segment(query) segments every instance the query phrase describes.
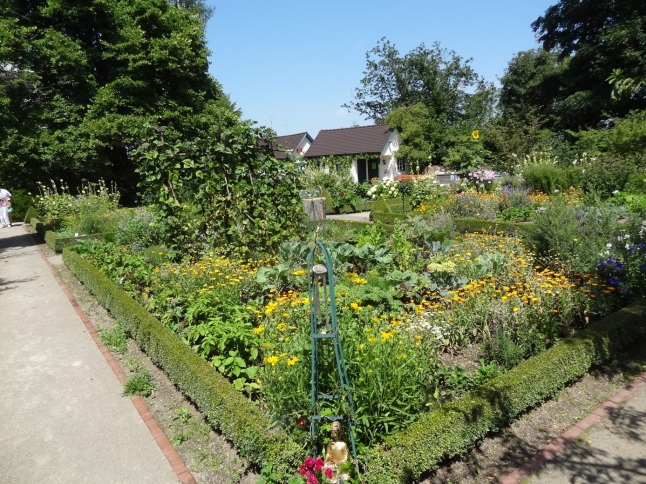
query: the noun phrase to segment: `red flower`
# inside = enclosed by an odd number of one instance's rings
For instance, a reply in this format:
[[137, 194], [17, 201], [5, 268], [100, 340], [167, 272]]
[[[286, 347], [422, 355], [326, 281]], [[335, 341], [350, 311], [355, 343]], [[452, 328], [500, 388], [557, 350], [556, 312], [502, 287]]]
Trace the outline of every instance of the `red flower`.
[[303, 418], [299, 418], [301, 419], [298, 419], [297, 424], [302, 427], [304, 427], [307, 423], [307, 419]]
[[333, 475], [333, 473], [332, 469], [328, 467], [328, 468], [325, 469], [324, 472], [325, 477], [329, 479], [332, 479]]

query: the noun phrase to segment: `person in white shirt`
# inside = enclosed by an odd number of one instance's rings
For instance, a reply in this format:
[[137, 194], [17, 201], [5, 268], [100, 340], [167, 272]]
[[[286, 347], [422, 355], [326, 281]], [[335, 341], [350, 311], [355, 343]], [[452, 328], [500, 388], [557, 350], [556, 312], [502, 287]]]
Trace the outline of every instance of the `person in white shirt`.
[[3, 188], [0, 188], [0, 224], [1, 228], [10, 227], [11, 225], [11, 221], [7, 210], [11, 205], [11, 193], [7, 190]]

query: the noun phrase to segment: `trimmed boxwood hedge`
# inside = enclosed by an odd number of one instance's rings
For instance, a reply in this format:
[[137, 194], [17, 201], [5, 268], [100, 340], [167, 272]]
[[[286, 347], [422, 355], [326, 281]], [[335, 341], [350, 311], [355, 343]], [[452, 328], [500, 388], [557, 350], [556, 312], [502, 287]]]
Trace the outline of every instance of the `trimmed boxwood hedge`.
[[262, 411], [233, 387], [227, 379], [217, 372], [186, 345], [169, 329], [150, 314], [89, 262], [70, 249], [64, 249], [63, 261], [74, 275], [79, 279], [124, 328], [156, 365], [163, 369], [184, 395], [191, 399], [210, 423], [221, 431], [224, 436], [232, 441], [242, 456], [259, 465], [273, 464], [273, 470], [279, 477], [280, 482], [286, 482], [288, 477], [294, 475], [304, 456], [304, 449], [291, 439], [284, 430], [272, 427], [272, 423]]
[[642, 299], [621, 310], [604, 318], [571, 338], [558, 343], [552, 348], [526, 361], [499, 377], [494, 379], [463, 397], [423, 416], [407, 429], [389, 438], [387, 442], [368, 451], [365, 464], [365, 478], [368, 483], [393, 484], [417, 482], [423, 474], [437, 469], [442, 461], [466, 452], [489, 433], [495, 431], [508, 424], [522, 413], [555, 394], [565, 386], [586, 374], [592, 366], [608, 361], [619, 351], [646, 335], [646, 299]]
[[24, 223], [29, 224], [31, 224], [31, 219], [34, 218], [38, 218], [38, 213], [35, 207], [31, 206], [27, 209], [27, 211], [24, 218]]
[[80, 240], [93, 239], [104, 239], [111, 236], [113, 234], [103, 234], [81, 235], [77, 237], [72, 236], [70, 237], [64, 237], [53, 231], [48, 230], [45, 234], [44, 240], [52, 250], [58, 253], [62, 252], [66, 248], [75, 246]]
[[[484, 232], [493, 233], [502, 232], [508, 235], [517, 235], [522, 237], [526, 234], [528, 229], [532, 224], [528, 222], [521, 223], [498, 220], [486, 220], [474, 218], [456, 218], [452, 218], [456, 228], [460, 232]], [[405, 219], [418, 214], [410, 212], [372, 211], [371, 216], [372, 220], [381, 222], [385, 224], [394, 224], [396, 221]]]

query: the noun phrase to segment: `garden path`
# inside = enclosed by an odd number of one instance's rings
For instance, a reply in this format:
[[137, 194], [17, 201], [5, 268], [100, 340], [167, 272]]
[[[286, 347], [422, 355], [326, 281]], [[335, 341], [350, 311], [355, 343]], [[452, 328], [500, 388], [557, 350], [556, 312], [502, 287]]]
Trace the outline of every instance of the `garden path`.
[[110, 353], [93, 339], [93, 328], [86, 325], [82, 313], [78, 312], [58, 282], [48, 262], [20, 223], [0, 231], [0, 482], [23, 483], [165, 483], [192, 482], [177, 472], [178, 462], [170, 462], [177, 454], [162, 448], [159, 436], [154, 434], [156, 422], [152, 425], [144, 418], [146, 409], [140, 398], [122, 397], [123, 386], [105, 355]]
[[334, 214], [325, 216], [327, 219], [338, 220], [342, 220], [362, 222], [366, 223], [370, 222], [370, 211], [365, 212], [361, 212], [344, 214]]

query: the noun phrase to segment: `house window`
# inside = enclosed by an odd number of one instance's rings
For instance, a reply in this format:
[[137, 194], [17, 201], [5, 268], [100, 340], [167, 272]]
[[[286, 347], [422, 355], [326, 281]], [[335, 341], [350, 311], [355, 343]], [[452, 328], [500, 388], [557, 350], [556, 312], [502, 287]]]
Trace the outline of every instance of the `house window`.
[[408, 171], [408, 164], [405, 160], [399, 159], [397, 159], [397, 168], [400, 173], [407, 173]]

